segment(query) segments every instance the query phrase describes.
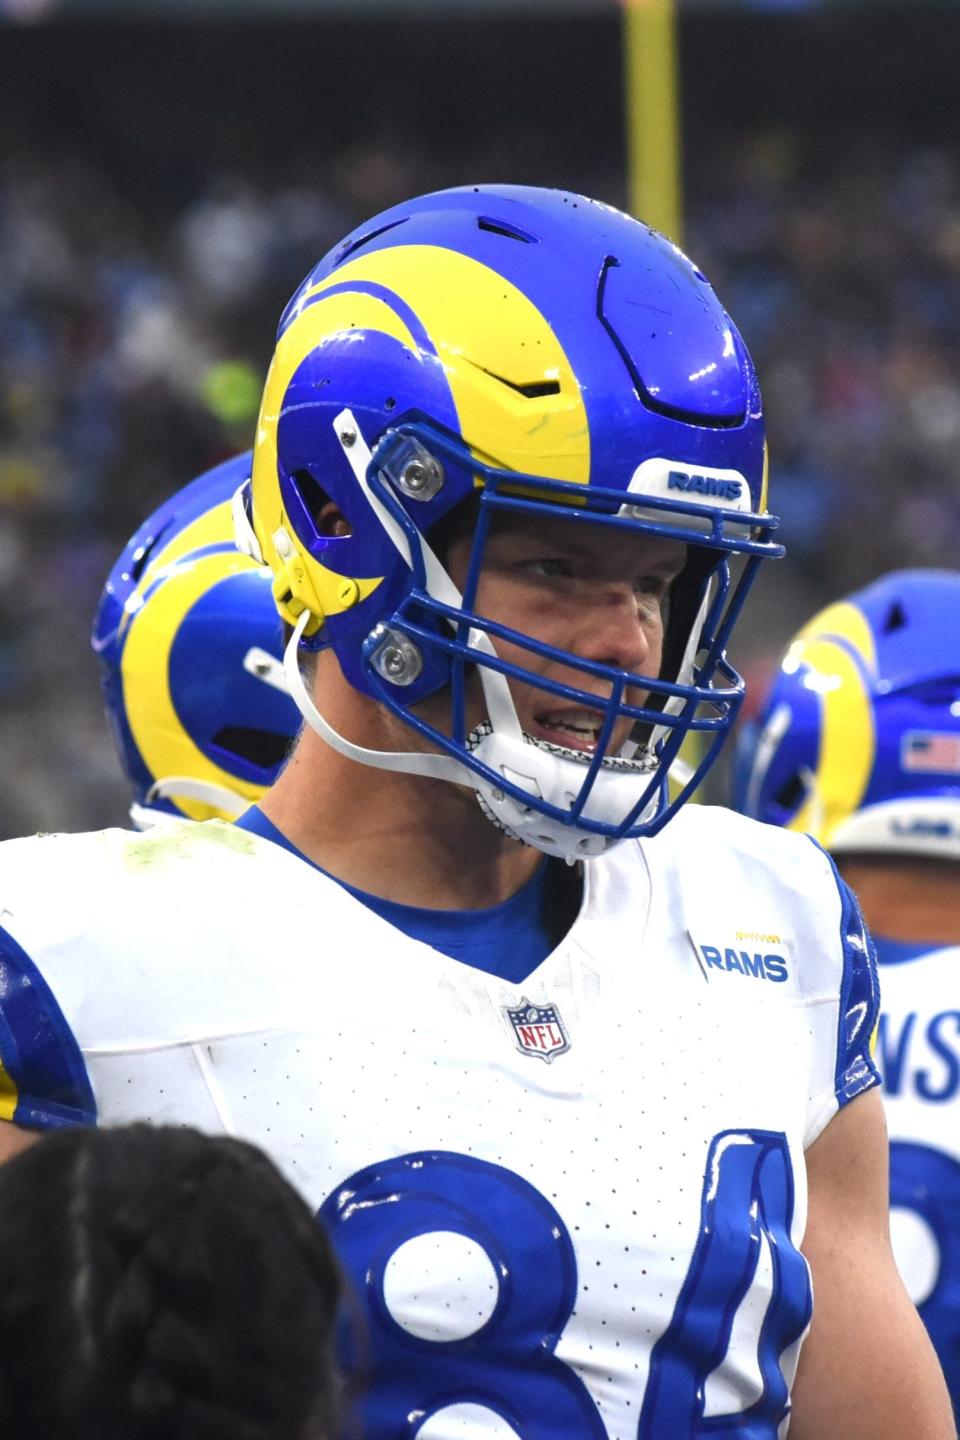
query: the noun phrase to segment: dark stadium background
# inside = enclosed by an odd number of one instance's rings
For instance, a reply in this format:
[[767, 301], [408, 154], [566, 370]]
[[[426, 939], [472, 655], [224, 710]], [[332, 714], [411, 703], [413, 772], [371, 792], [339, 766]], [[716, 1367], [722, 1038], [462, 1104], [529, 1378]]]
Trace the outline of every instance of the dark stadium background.
[[[283, 301], [315, 259], [353, 222], [412, 191], [480, 179], [559, 184], [627, 204], [621, 15], [608, 1], [464, 5], [460, 18], [442, 1], [287, 6], [172, 4], [83, 0], [0, 0], [0, 835], [124, 822], [127, 798], [101, 715], [97, 675], [86, 637], [100, 585], [120, 545], [153, 505], [203, 468], [250, 444], [257, 394]], [[692, 0], [679, 15], [685, 247], [700, 261], [734, 315], [760, 366], [772, 438], [772, 506], [784, 515], [791, 557], [761, 582], [734, 651], [753, 679], [763, 675], [778, 647], [815, 607], [897, 565], [956, 565], [960, 546], [960, 121], [956, 79], [960, 10], [956, 4], [742, 4]]]

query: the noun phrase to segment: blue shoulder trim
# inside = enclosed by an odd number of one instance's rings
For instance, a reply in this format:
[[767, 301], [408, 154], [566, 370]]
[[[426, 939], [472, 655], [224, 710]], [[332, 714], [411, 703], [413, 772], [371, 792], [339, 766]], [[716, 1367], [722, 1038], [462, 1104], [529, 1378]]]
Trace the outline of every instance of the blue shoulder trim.
[[82, 1053], [53, 995], [33, 961], [7, 931], [0, 928], [0, 1116], [23, 1126], [45, 1129], [96, 1122], [97, 1109]]
[[835, 1093], [841, 1107], [872, 1086], [881, 1083], [873, 1058], [873, 1046], [879, 1016], [880, 994], [875, 949], [854, 893], [841, 877], [831, 856], [809, 837], [827, 858], [831, 866], [841, 899], [840, 935], [843, 959], [835, 1075]]

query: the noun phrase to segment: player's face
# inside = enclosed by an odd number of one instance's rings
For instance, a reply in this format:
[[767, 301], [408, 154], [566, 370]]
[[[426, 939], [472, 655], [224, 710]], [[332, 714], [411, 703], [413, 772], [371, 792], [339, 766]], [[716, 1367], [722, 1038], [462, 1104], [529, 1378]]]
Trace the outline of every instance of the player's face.
[[[685, 563], [686, 547], [681, 542], [637, 535], [564, 517], [545, 517], [517, 514], [496, 516], [486, 546], [475, 606], [478, 613], [583, 659], [651, 676], [660, 674], [669, 588]], [[602, 715], [524, 681], [511, 680], [510, 688], [523, 730], [556, 745], [589, 752], [596, 748]], [[527, 671], [609, 698], [602, 681], [496, 638], [497, 654]], [[471, 540], [467, 537], [454, 541], [448, 553], [449, 572], [461, 589], [466, 578]], [[608, 754], [617, 752], [630, 735], [631, 721], [619, 720]], [[625, 696], [630, 704], [643, 704], [644, 692], [633, 688]]]

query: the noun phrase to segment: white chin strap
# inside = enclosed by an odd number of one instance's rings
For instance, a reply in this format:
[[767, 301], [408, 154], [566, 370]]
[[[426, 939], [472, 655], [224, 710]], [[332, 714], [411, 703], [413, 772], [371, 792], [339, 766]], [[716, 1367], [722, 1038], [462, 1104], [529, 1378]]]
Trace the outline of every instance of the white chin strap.
[[[701, 635], [713, 596], [714, 584], [712, 580], [706, 587], [690, 633], [676, 678], [676, 683], [690, 686], [693, 682], [694, 665], [699, 648]], [[681, 696], [671, 696], [663, 703], [663, 712], [669, 714], [679, 714], [687, 703]], [[671, 733], [671, 726], [662, 725], [654, 727], [648, 747], [652, 750]], [[679, 766], [675, 760], [670, 772], [682, 785], [688, 777], [681, 779], [682, 761]]]
[[150, 802], [160, 799], [166, 799], [176, 803], [181, 800], [197, 801], [217, 810], [223, 816], [232, 820], [238, 818], [249, 808], [251, 802], [233, 790], [212, 782], [204, 782], [187, 776], [170, 776], [159, 779], [152, 784], [146, 794], [144, 805], [137, 802], [131, 805], [129, 813], [134, 826], [139, 830], [148, 829], [160, 823], [185, 819], [154, 807]]
[[332, 748], [348, 758], [366, 766], [442, 779], [461, 784], [471, 784], [473, 778], [468, 770], [453, 757], [428, 752], [388, 752], [370, 749], [353, 743], [333, 728], [319, 711], [308, 689], [299, 666], [299, 645], [304, 630], [311, 617], [310, 612], [303, 610], [285, 648], [284, 657], [285, 677], [290, 694], [307, 723]]

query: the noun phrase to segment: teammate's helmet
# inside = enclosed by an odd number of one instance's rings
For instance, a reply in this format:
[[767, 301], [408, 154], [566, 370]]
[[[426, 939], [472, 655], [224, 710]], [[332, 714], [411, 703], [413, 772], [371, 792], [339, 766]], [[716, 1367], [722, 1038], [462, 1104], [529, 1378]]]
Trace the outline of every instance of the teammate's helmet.
[[811, 833], [832, 852], [910, 853], [960, 858], [960, 573], [912, 570], [893, 573], [814, 616], [789, 646], [757, 722], [738, 740], [734, 787], [735, 807], [761, 820]]
[[[354, 747], [327, 724], [289, 664], [290, 687], [307, 719], [330, 744], [363, 763], [444, 777], [476, 788], [485, 811], [511, 834], [566, 858], [599, 853], [620, 838], [655, 832], [699, 782], [740, 704], [743, 682], [725, 658], [726, 641], [760, 557], [783, 553], [770, 539], [761, 399], [744, 343], [701, 272], [666, 238], [612, 208], [576, 195], [527, 187], [482, 186], [438, 192], [397, 206], [358, 228], [324, 258], [297, 291], [283, 315], [258, 423], [251, 492], [237, 518], [242, 545], [272, 568], [277, 606], [301, 646], [331, 646], [349, 683], [381, 702], [431, 742], [440, 754], [391, 754]], [[686, 568], [673, 589], [662, 673], [642, 677], [547, 646], [476, 613], [474, 603], [491, 516], [508, 509], [677, 539], [691, 545]], [[592, 756], [524, 736], [507, 687], [511, 676], [603, 714], [600, 740]], [[470, 496], [477, 500], [472, 563], [461, 595], [430, 542], [439, 524]], [[665, 772], [690, 729], [710, 740], [703, 763], [673, 802], [666, 795]], [[496, 656], [498, 639], [557, 662], [581, 684], [549, 681]], [[416, 715], [416, 703], [447, 684], [453, 697], [450, 735]], [[463, 696], [476, 666], [489, 721], [467, 733]], [[634, 721], [634, 738], [620, 756], [608, 753], [609, 738], [621, 716]], [[329, 535], [317, 518], [329, 500], [345, 515], [350, 534]], [[728, 562], [736, 554], [748, 557], [740, 582], [733, 583]], [[649, 694], [643, 706], [624, 699], [636, 685]]]
[[155, 512], [136, 532], [110, 572], [94, 621], [92, 644], [99, 657], [107, 713], [122, 765], [135, 794], [130, 817], [141, 827], [166, 816], [233, 819], [259, 797], [276, 776], [301, 719], [287, 691], [282, 668], [282, 629], [271, 597], [269, 573], [235, 549], [231, 511], [231, 496], [250, 471], [250, 453], [220, 465], [190, 484]]

